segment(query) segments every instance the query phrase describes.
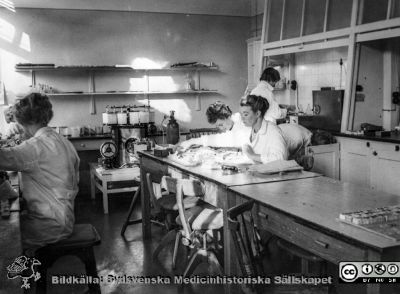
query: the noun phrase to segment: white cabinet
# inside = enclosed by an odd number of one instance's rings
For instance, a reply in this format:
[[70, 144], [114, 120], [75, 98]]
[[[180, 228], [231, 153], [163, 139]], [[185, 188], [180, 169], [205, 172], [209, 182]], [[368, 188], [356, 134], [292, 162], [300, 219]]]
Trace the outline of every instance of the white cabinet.
[[339, 179], [339, 168], [340, 164], [339, 163], [340, 158], [339, 149], [339, 143], [329, 144], [324, 145], [310, 146], [306, 148], [306, 154], [313, 156], [314, 160], [314, 164], [312, 170], [314, 172], [320, 173], [324, 175], [335, 179]]
[[369, 148], [370, 142], [365, 140], [361, 140], [349, 138], [337, 138], [340, 144], [340, 153], [341, 157], [340, 162], [340, 179], [343, 181], [355, 183], [365, 186], [370, 186], [370, 175]]
[[371, 167], [371, 187], [377, 190], [383, 191], [394, 194], [400, 195], [400, 143], [398, 144], [377, 142], [371, 142], [370, 148], [371, 150]]
[[261, 72], [261, 40], [257, 39], [249, 39], [248, 41], [247, 39], [248, 61], [248, 89], [250, 90], [254, 88], [258, 83], [260, 78]]
[[341, 180], [359, 184], [381, 191], [393, 194], [400, 196], [400, 144], [381, 142], [366, 140], [339, 137], [341, 158], [340, 164], [341, 166], [340, 170]]

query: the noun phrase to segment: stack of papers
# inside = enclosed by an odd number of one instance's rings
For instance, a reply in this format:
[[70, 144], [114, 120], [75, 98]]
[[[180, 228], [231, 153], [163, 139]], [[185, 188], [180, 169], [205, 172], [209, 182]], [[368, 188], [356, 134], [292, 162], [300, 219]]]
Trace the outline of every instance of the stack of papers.
[[259, 164], [253, 165], [248, 168], [248, 171], [253, 172], [255, 172], [263, 174], [272, 174], [284, 172], [299, 171], [304, 169], [294, 160], [287, 161], [283, 160], [275, 160], [277, 161], [273, 161], [266, 164]]

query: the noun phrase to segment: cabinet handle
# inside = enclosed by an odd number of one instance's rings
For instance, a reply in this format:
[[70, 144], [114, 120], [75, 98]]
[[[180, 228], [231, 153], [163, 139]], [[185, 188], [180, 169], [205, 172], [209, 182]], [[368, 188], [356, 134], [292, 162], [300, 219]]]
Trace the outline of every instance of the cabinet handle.
[[86, 147], [86, 144], [82, 144], [84, 143], [80, 144], [81, 147]]
[[268, 215], [264, 213], [260, 212], [258, 212], [258, 214], [261, 218], [266, 219], [268, 219]]
[[318, 240], [314, 240], [314, 242], [322, 247], [327, 249], [329, 246], [329, 244]]
[[400, 150], [400, 146], [398, 145], [395, 146], [395, 151], [399, 152], [398, 151]]
[[374, 156], [377, 156], [378, 154], [375, 150], [373, 153]]
[[367, 142], [366, 145], [368, 147], [370, 147], [370, 142]]

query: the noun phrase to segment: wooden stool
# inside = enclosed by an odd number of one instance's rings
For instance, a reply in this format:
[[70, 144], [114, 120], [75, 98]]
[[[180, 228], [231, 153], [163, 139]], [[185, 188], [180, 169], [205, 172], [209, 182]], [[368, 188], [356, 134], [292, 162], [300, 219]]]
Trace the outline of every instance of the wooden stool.
[[[95, 258], [93, 246], [101, 244], [101, 239], [95, 228], [90, 224], [75, 224], [72, 235], [67, 239], [46, 246], [37, 250], [35, 257], [40, 261], [41, 265], [38, 267], [41, 277], [37, 282], [37, 288], [36, 293], [45, 294], [46, 290], [47, 269], [59, 258], [63, 256], [70, 255], [76, 256], [84, 263], [86, 271], [86, 275], [94, 278], [98, 278]], [[88, 284], [90, 294], [91, 293], [101, 293], [100, 286], [99, 284]]]

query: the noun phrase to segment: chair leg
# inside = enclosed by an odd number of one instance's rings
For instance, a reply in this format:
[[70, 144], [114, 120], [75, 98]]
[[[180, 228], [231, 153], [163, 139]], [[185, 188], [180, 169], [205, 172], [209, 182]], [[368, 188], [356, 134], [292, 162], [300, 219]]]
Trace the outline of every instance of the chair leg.
[[176, 267], [176, 261], [179, 248], [180, 242], [181, 242], [182, 232], [180, 231], [178, 231], [176, 235], [174, 248], [173, 257], [172, 265], [172, 269], [175, 269]]
[[156, 259], [161, 250], [170, 243], [175, 240], [175, 235], [176, 237], [177, 231], [175, 230], [171, 230], [166, 234], [160, 242], [156, 249], [155, 250], [153, 254], [153, 259]]
[[210, 264], [215, 266], [218, 270], [221, 275], [223, 275], [224, 272], [222, 267], [221, 265], [221, 261], [213, 251], [209, 251], [208, 254], [208, 261]]
[[41, 277], [36, 283], [36, 294], [46, 294], [47, 290], [47, 268], [44, 266], [42, 265], [38, 267], [39, 272], [41, 276]]
[[[93, 247], [92, 247], [82, 250], [78, 255], [78, 256], [82, 261], [85, 265], [86, 275], [94, 278], [98, 278], [97, 271], [96, 259], [95, 258]], [[98, 283], [90, 283], [89, 285], [88, 283], [89, 293], [92, 294], [97, 294], [101, 293], [100, 286]]]
[[[88, 260], [85, 264], [86, 273], [89, 277], [90, 276], [98, 278], [97, 271], [96, 259], [95, 258], [93, 247], [87, 249], [87, 256]], [[100, 284], [96, 283], [88, 285], [90, 293], [93, 294], [97, 294], [101, 293], [100, 286]]]
[[124, 237], [125, 232], [128, 225], [141, 222], [141, 220], [134, 220], [134, 221], [130, 219], [134, 209], [136, 203], [139, 197], [140, 193], [140, 184], [139, 187], [137, 189], [131, 202], [127, 217], [125, 221], [121, 230], [121, 236]]
[[198, 265], [205, 261], [205, 260], [207, 257], [207, 252], [203, 249], [198, 249], [198, 250], [194, 252], [194, 253], [191, 257], [187, 266], [184, 272], [183, 277], [185, 278], [192, 275], [192, 274]]

